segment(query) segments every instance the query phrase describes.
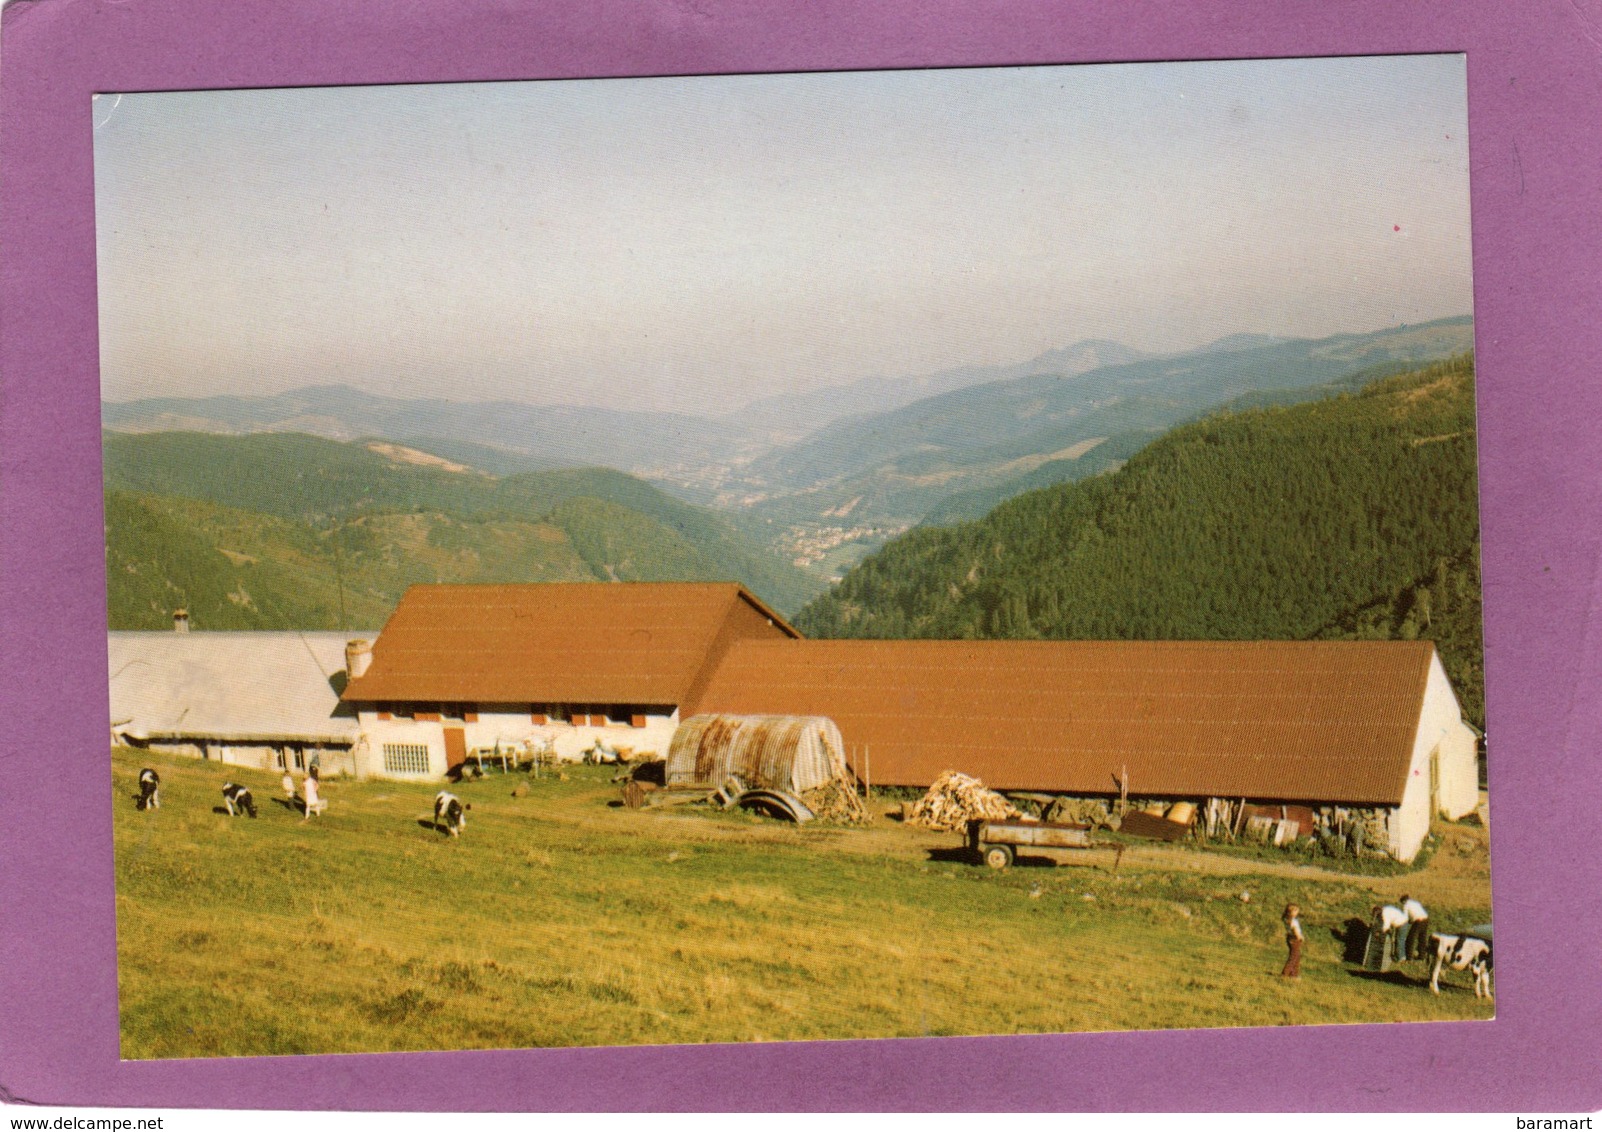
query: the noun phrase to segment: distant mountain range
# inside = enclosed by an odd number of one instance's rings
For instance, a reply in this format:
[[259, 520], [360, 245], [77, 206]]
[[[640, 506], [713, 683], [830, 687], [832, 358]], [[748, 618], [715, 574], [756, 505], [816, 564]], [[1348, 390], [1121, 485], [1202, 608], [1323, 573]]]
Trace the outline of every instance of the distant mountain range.
[[458, 402], [439, 399], [402, 399], [366, 393], [346, 386], [330, 385], [259, 397], [157, 398], [102, 405], [103, 427], [118, 432], [187, 431], [230, 435], [293, 432], [346, 441], [372, 436], [391, 438], [433, 437], [448, 443], [474, 444], [480, 452], [503, 451], [538, 468], [605, 466], [639, 471], [667, 462], [697, 464], [733, 459], [740, 454], [743, 436], [731, 434], [725, 425], [696, 416], [583, 407], [537, 406], [513, 402]]
[[[1105, 339], [1080, 341], [1018, 364], [960, 367], [921, 377], [867, 379], [843, 387], [761, 399], [718, 421], [673, 413], [390, 398], [332, 385], [261, 397], [164, 398], [103, 405], [108, 437], [183, 431], [194, 460], [229, 476], [203, 434], [238, 439], [247, 453], [266, 436], [300, 434], [344, 442], [376, 437], [460, 466], [497, 485], [468, 487], [459, 471], [438, 482], [367, 480], [368, 468], [334, 460], [318, 472], [341, 482], [340, 492], [306, 483], [305, 491], [333, 509], [422, 505], [454, 513], [464, 499], [516, 495], [519, 476], [562, 469], [607, 467], [650, 481], [682, 500], [724, 513], [731, 532], [791, 570], [789, 560], [811, 563], [811, 586], [912, 525], [972, 519], [1019, 492], [1106, 473], [1170, 428], [1226, 404], [1284, 403], [1317, 398], [1379, 375], [1472, 349], [1472, 320], [1465, 317], [1315, 340], [1238, 333], [1184, 353], [1156, 356]], [[159, 476], [176, 474], [173, 464], [142, 470], [121, 466], [132, 491], [184, 495]], [[767, 596], [782, 608], [806, 587], [773, 579], [785, 597]], [[212, 501], [277, 514], [267, 499]], [[272, 479], [234, 491], [259, 494], [278, 486]], [[305, 478], [309, 466], [290, 463], [281, 475]], [[108, 469], [116, 459], [113, 438], [108, 441]], [[349, 449], [379, 459], [357, 444]]]
[[1317, 397], [1331, 381], [1446, 357], [1472, 349], [1472, 320], [1461, 317], [1418, 326], [1314, 340], [1235, 336], [1192, 352], [1101, 366], [1068, 376], [1047, 370], [958, 389], [890, 411], [840, 420], [796, 444], [770, 451], [738, 469], [723, 486], [724, 495], [742, 499], [755, 513], [785, 523], [820, 515], [843, 515], [858, 523], [913, 523], [925, 519], [960, 492], [991, 500], [1040, 484], [1042, 467], [1056, 480], [1079, 479], [1104, 471], [1162, 432], [1203, 411], [1243, 397], [1274, 391], [1280, 398]]
[[964, 388], [1042, 373], [1068, 377], [1106, 366], [1130, 363], [1149, 355], [1116, 342], [1104, 340], [1084, 340], [1067, 347], [1048, 351], [1026, 362], [996, 366], [962, 366], [919, 377], [871, 377], [841, 386], [762, 398], [729, 415], [743, 428], [758, 429], [777, 443], [792, 443], [842, 418], [888, 412], [919, 401]]

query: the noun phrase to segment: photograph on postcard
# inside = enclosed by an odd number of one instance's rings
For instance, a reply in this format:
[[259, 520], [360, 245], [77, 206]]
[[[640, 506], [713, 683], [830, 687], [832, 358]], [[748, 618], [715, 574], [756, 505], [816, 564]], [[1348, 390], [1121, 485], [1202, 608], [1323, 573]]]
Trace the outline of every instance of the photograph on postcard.
[[1448, 55], [100, 94], [93, 106], [119, 1009], [123, 1058], [873, 1038], [1480, 1019], [1493, 1015], [1465, 61]]

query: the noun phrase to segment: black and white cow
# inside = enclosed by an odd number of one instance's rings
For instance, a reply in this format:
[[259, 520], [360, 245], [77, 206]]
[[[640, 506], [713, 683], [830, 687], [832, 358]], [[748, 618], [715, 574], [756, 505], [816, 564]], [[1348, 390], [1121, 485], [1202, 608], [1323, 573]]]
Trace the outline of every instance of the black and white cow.
[[140, 793], [137, 803], [137, 808], [141, 810], [159, 809], [159, 776], [156, 771], [150, 768], [144, 768], [139, 772], [138, 779]]
[[454, 837], [459, 836], [460, 831], [465, 825], [465, 812], [471, 808], [470, 804], [464, 804], [453, 794], [447, 791], [442, 791], [436, 796], [434, 810], [434, 820], [436, 827], [442, 826]]
[[252, 819], [257, 818], [257, 812], [251, 792], [247, 787], [230, 782], [223, 785], [222, 792], [226, 808], [231, 816], [237, 816], [240, 811], [247, 812]]
[[1435, 958], [1430, 983], [1431, 991], [1439, 995], [1439, 979], [1443, 969], [1470, 970], [1474, 976], [1475, 997], [1492, 997], [1492, 947], [1488, 940], [1470, 936], [1445, 935], [1436, 933], [1430, 937], [1435, 950]]

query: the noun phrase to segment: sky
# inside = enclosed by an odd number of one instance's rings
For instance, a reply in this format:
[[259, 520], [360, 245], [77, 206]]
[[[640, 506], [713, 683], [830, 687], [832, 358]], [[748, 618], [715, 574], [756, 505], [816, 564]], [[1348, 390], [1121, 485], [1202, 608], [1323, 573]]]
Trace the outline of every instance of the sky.
[[1237, 332], [1316, 337], [1471, 313], [1466, 86], [1463, 55], [155, 93], [98, 95], [93, 109], [103, 398], [271, 393], [335, 382], [391, 396], [610, 406], [721, 415], [763, 396], [967, 365], [1015, 363], [1084, 338], [1108, 338], [1155, 353], [1182, 350]]

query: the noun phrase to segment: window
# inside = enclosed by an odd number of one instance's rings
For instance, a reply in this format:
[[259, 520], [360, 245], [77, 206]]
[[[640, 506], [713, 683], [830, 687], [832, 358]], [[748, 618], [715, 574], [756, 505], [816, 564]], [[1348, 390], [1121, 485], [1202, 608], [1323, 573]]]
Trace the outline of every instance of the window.
[[385, 743], [383, 747], [384, 770], [388, 773], [413, 774], [426, 774], [430, 771], [428, 746], [421, 744], [393, 744]]
[[645, 714], [639, 713], [634, 713], [631, 717], [631, 725], [636, 728], [644, 728], [647, 724], [647, 718]]

